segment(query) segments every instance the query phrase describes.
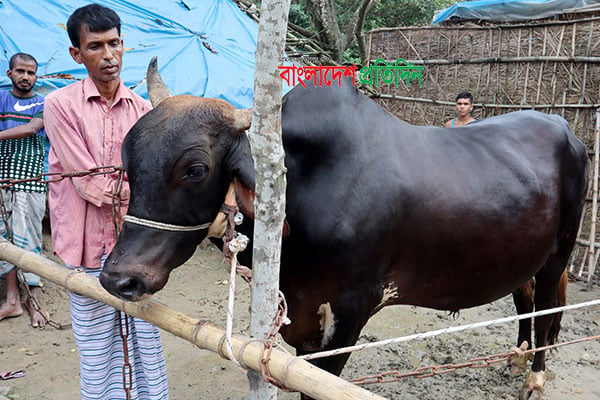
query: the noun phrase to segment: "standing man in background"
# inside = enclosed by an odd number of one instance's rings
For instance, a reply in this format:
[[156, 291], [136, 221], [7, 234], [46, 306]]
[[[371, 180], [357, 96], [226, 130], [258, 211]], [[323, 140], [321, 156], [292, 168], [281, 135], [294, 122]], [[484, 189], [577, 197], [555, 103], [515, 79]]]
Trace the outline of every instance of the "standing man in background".
[[453, 119], [446, 122], [444, 127], [449, 128], [453, 128], [462, 126], [478, 121], [470, 115], [473, 109], [473, 96], [468, 92], [463, 92], [458, 94], [456, 98], [456, 111], [457, 117]]
[[[120, 17], [111, 9], [97, 4], [90, 4], [76, 10], [68, 19], [67, 28], [72, 46], [68, 49], [74, 61], [85, 66], [88, 78], [51, 93], [46, 99], [45, 124], [52, 145], [49, 156], [50, 172], [86, 171], [93, 167], [121, 165], [121, 145], [126, 134], [139, 118], [151, 109], [151, 105], [124, 85], [120, 77], [123, 52]], [[127, 399], [144, 400], [168, 400], [167, 378], [162, 346], [158, 329], [145, 321], [130, 317], [102, 303], [69, 291], [73, 332], [79, 349], [81, 400]], [[51, 184], [49, 194], [50, 212], [54, 250], [70, 268], [80, 267], [87, 273], [97, 277], [116, 240], [112, 212], [113, 195], [118, 179], [118, 173], [73, 178]], [[129, 186], [125, 179], [120, 196], [125, 204], [129, 199]], [[122, 341], [120, 326], [129, 326], [127, 338]], [[121, 207], [122, 216], [128, 207]]]
[[[7, 74], [12, 84], [11, 90], [0, 91], [0, 179], [15, 179], [35, 178], [44, 172], [45, 136], [43, 118], [44, 99], [33, 91], [37, 78], [37, 62], [33, 56], [25, 53], [16, 53], [10, 59]], [[8, 220], [0, 223], [0, 234], [7, 239], [9, 233], [15, 245], [38, 254], [42, 253], [42, 220], [45, 212], [46, 184], [36, 181], [15, 184], [8, 188], [0, 189]], [[30, 294], [25, 302], [33, 328], [46, 326], [49, 315], [39, 301], [40, 278], [32, 273], [24, 272], [18, 276], [16, 266], [0, 260], [0, 276], [5, 277], [7, 284], [7, 299], [0, 307], [0, 319], [19, 316], [23, 313], [20, 298], [18, 280], [22, 278], [28, 286]]]

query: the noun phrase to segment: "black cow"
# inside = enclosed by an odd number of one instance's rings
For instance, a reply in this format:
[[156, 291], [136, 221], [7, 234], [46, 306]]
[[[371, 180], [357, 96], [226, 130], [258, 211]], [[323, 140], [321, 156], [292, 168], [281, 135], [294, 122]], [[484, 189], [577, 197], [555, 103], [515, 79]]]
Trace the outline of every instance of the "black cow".
[[[287, 299], [291, 324], [282, 329], [283, 338], [301, 354], [354, 344], [367, 320], [382, 307], [393, 304], [408, 304], [453, 311], [488, 303], [516, 291], [535, 275], [535, 309], [552, 308], [557, 302], [557, 287], [576, 238], [587, 186], [587, 157], [585, 148], [569, 130], [565, 119], [533, 111], [514, 112], [455, 129], [413, 126], [397, 119], [345, 81], [342, 86], [295, 88], [283, 98], [282, 125], [288, 181], [286, 215], [291, 234], [283, 239], [280, 286]], [[178, 225], [208, 224], [216, 218], [230, 183], [235, 180], [238, 187], [254, 188], [254, 172], [248, 139], [244, 132], [249, 126], [248, 111], [238, 110], [225, 101], [178, 95], [164, 100], [134, 125], [123, 144], [123, 160], [131, 188], [129, 216]], [[138, 300], [163, 288], [171, 271], [186, 261], [207, 234], [207, 229], [193, 232], [172, 232], [125, 222], [119, 241], [107, 260], [100, 281], [109, 292], [128, 300]], [[545, 379], [545, 353], [536, 353], [523, 396], [540, 395]], [[545, 346], [553, 315], [535, 320], [536, 346]], [[320, 367], [339, 375], [348, 356], [340, 355], [314, 361]]]

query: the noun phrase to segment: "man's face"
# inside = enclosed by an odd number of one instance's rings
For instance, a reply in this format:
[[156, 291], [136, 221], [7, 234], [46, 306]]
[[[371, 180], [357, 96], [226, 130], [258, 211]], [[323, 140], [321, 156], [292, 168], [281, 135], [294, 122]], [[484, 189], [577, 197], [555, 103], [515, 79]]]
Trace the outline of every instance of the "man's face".
[[469, 115], [473, 108], [473, 105], [469, 99], [459, 98], [456, 103], [456, 110], [458, 115], [462, 117]]
[[11, 79], [12, 85], [12, 93], [19, 97], [28, 96], [32, 95], [34, 85], [37, 80], [36, 71], [37, 73], [37, 68], [36, 63], [32, 60], [28, 60], [17, 57], [14, 64], [13, 68], [7, 71], [7, 76]]
[[107, 83], [119, 79], [122, 62], [123, 48], [123, 42], [119, 36], [117, 28], [113, 28], [107, 31], [95, 33], [89, 31], [86, 24], [82, 24], [80, 31], [80, 48], [70, 47], [70, 54], [75, 61], [80, 64], [84, 64], [90, 77], [96, 83]]

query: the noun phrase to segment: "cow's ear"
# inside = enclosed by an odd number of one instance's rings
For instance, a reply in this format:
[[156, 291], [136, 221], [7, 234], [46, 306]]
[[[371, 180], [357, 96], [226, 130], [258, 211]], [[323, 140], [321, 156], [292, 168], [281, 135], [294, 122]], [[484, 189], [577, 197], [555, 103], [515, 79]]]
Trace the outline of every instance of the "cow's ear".
[[242, 134], [234, 138], [234, 141], [228, 151], [227, 154], [224, 158], [223, 163], [229, 177], [236, 178], [252, 191], [254, 191], [255, 185], [255, 176], [254, 165], [249, 142], [247, 135], [242, 133]]
[[234, 177], [233, 187], [234, 185], [235, 194], [238, 205], [243, 214], [254, 220], [254, 205], [255, 193], [251, 189], [238, 179]]
[[239, 133], [241, 133], [248, 129], [251, 125], [252, 119], [252, 109], [250, 108], [248, 109], [235, 109], [233, 113], [233, 126], [235, 130]]

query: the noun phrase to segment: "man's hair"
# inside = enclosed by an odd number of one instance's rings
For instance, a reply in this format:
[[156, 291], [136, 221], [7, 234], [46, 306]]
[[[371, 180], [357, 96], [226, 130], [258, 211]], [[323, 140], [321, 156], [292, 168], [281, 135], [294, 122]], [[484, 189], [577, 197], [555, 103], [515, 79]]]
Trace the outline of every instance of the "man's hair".
[[36, 71], [37, 71], [38, 65], [37, 61], [32, 55], [25, 53], [20, 52], [13, 55], [12, 55], [9, 61], [9, 69], [11, 70], [15, 67], [16, 61], [19, 58], [26, 61], [32, 61], [34, 62], [36, 67]]
[[457, 95], [456, 99], [457, 103], [459, 99], [468, 99], [472, 105], [474, 103], [473, 96], [468, 92], [462, 92]]
[[119, 36], [121, 32], [121, 21], [117, 13], [111, 9], [94, 3], [77, 9], [73, 13], [69, 18], [67, 24], [67, 29], [69, 37], [73, 46], [79, 48], [80, 46], [80, 30], [82, 25], [85, 24], [90, 32], [98, 33], [107, 31], [113, 28], [117, 28]]

